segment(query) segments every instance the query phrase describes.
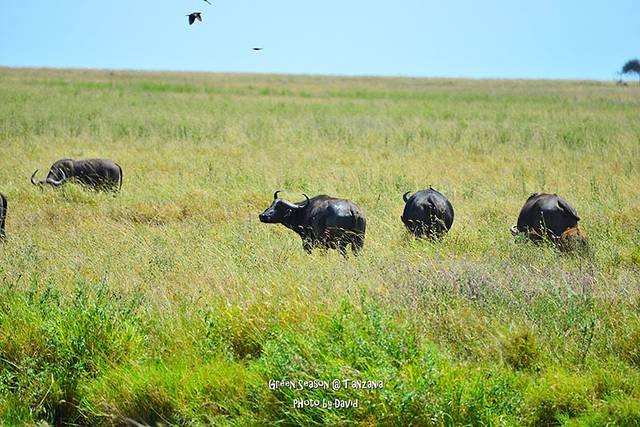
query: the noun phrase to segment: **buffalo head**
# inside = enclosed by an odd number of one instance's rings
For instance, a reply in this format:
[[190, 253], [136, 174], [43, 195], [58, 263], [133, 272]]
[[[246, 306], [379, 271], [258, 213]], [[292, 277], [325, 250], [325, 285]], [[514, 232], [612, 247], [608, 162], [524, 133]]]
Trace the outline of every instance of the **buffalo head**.
[[309, 202], [309, 197], [305, 194], [303, 194], [307, 201], [301, 204], [292, 203], [286, 200], [277, 198], [280, 191], [276, 191], [274, 194], [274, 198], [272, 204], [262, 213], [259, 216], [260, 221], [264, 223], [281, 223], [291, 216], [292, 213], [301, 209], [307, 206]]
[[57, 187], [63, 183], [67, 180], [67, 176], [62, 168], [52, 168], [48, 174], [46, 179], [41, 180], [38, 182], [36, 182], [35, 177], [38, 171], [38, 169], [35, 170], [31, 177], [31, 182], [33, 185], [40, 186], [47, 184]]

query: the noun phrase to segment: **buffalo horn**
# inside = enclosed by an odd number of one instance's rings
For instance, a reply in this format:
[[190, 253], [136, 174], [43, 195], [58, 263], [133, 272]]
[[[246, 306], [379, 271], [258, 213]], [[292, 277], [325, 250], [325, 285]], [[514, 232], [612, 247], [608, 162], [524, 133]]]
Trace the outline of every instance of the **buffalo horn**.
[[57, 181], [53, 179], [46, 179], [48, 180], [46, 181], [55, 186], [58, 186], [63, 183], [66, 179], [66, 175], [64, 171], [60, 168], [58, 168], [58, 170], [62, 176], [62, 178]]
[[305, 194], [303, 192], [303, 196], [304, 196], [306, 200], [303, 205], [300, 205], [300, 207], [306, 207], [309, 203], [310, 202], [309, 197]]
[[38, 184], [35, 180], [35, 177], [38, 171], [38, 169], [36, 169], [33, 173], [31, 177], [31, 183], [35, 186], [39, 185]]

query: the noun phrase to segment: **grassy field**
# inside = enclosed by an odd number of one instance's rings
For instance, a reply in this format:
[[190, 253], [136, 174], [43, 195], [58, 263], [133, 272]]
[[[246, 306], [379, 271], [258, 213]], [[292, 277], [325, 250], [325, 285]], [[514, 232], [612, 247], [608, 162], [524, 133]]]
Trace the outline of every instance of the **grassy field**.
[[[151, 425], [557, 425], [640, 425], [640, 86], [620, 87], [605, 82], [493, 81], [426, 79], [0, 69], [0, 190], [8, 197], [7, 241], [0, 245], [0, 417], [6, 426], [44, 422], [77, 425], [127, 425], [128, 419]], [[305, 255], [299, 237], [282, 226], [262, 224], [257, 219], [279, 188], [288, 200], [302, 201], [301, 193], [334, 195], [354, 200], [365, 212], [368, 222], [363, 257], [343, 259], [336, 253]], [[509, 231], [529, 193], [537, 191], [558, 192], [576, 207], [590, 242], [590, 256], [564, 256], [549, 247], [514, 241]], [[124, 167], [124, 187], [117, 196], [86, 191], [74, 184], [40, 191], [28, 182], [36, 167], [44, 174], [53, 161], [63, 158], [111, 157]], [[449, 197], [456, 213], [453, 229], [442, 242], [415, 241], [407, 235], [401, 222], [402, 193], [432, 186]], [[329, 381], [303, 390], [269, 386], [270, 381]], [[375, 381], [382, 389], [353, 389], [346, 380]], [[358, 407], [327, 408], [338, 399]], [[333, 379], [341, 380], [340, 390], [331, 388]]]

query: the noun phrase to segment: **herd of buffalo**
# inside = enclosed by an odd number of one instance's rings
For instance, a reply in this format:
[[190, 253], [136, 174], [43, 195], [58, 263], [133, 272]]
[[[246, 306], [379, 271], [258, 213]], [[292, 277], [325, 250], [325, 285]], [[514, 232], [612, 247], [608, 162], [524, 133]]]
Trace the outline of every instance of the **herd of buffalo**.
[[[365, 216], [353, 201], [322, 195], [310, 198], [306, 194], [304, 201], [295, 203], [279, 198], [276, 190], [271, 206], [258, 216], [261, 222], [281, 224], [299, 234], [302, 240], [304, 250], [309, 253], [315, 248], [339, 250], [346, 258], [348, 246], [357, 256], [363, 249], [366, 226]], [[535, 242], [549, 241], [564, 251], [586, 247], [585, 237], [578, 227], [579, 216], [568, 202], [556, 194], [534, 193], [526, 201], [519, 214], [517, 222], [511, 229], [513, 236], [522, 235]], [[415, 236], [434, 239], [442, 238], [452, 227], [454, 218], [454, 208], [445, 196], [432, 188], [412, 193], [408, 192], [403, 195], [405, 206], [401, 218], [408, 231]], [[52, 165], [46, 178], [36, 182], [37, 169], [31, 177], [31, 183], [36, 186], [50, 185], [56, 187], [71, 179], [96, 190], [115, 191], [121, 190], [123, 177], [122, 169], [117, 163], [107, 159], [93, 159], [83, 160], [61, 159]], [[7, 200], [0, 192], [0, 238], [5, 238], [5, 221], [7, 213]]]

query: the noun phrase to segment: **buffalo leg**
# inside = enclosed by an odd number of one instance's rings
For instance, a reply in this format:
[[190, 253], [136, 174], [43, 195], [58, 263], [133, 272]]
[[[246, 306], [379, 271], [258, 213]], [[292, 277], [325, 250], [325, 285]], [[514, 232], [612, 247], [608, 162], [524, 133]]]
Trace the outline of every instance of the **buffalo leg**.
[[361, 255], [364, 243], [364, 236], [362, 235], [355, 235], [352, 241], [351, 242], [351, 246], [353, 253], [357, 256]]
[[349, 242], [344, 241], [340, 241], [338, 244], [338, 248], [337, 248], [342, 256], [346, 259], [348, 258], [347, 251], [347, 247], [349, 243]]

